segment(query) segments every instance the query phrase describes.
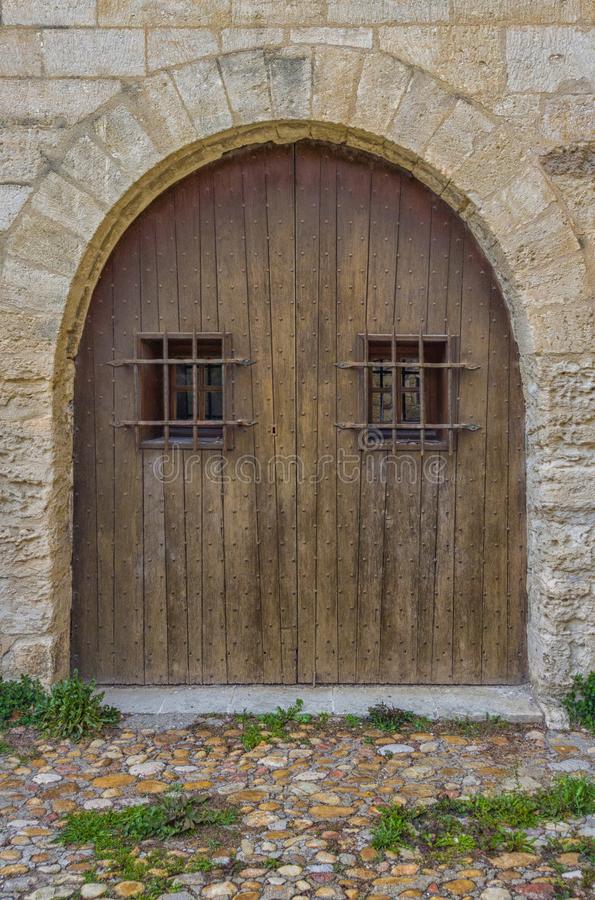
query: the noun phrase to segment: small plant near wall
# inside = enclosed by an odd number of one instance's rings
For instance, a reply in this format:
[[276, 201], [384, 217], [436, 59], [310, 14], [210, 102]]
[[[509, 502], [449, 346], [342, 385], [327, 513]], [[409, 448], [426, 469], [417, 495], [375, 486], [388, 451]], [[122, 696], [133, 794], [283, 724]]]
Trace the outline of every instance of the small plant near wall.
[[431, 723], [429, 719], [410, 711], [380, 703], [368, 709], [368, 716], [370, 721], [373, 726], [384, 732], [393, 733], [398, 731], [403, 728], [408, 728], [413, 731], [422, 731], [431, 727]]
[[57, 683], [47, 692], [39, 682], [26, 676], [16, 681], [0, 681], [0, 731], [17, 726], [34, 726], [52, 738], [78, 741], [85, 736], [99, 731], [104, 727], [116, 724], [121, 716], [116, 708], [102, 704], [104, 694], [96, 690], [95, 681], [83, 682], [75, 670], [71, 676]]
[[78, 741], [86, 735], [100, 731], [104, 727], [116, 724], [120, 717], [119, 711], [113, 707], [102, 704], [104, 693], [96, 691], [95, 681], [84, 682], [80, 679], [76, 669], [71, 676], [53, 685], [49, 694], [44, 697], [37, 706], [34, 724], [47, 734], [55, 738]]
[[18, 680], [0, 681], [0, 731], [16, 726], [33, 724], [36, 707], [46, 695], [41, 683], [27, 676], [21, 676]]
[[578, 673], [573, 680], [572, 687], [562, 700], [562, 704], [568, 713], [571, 724], [578, 725], [595, 734], [595, 671], [591, 671], [586, 677]]
[[[279, 706], [275, 711], [255, 716], [246, 712], [235, 715], [236, 721], [243, 727], [242, 735], [240, 739], [245, 749], [249, 752], [261, 743], [266, 743], [273, 738], [283, 739], [287, 736], [289, 728], [312, 723], [315, 719], [312, 715], [303, 711], [304, 703], [302, 699], [298, 698], [295, 703], [285, 709]], [[327, 722], [330, 716], [322, 714], [318, 718], [317, 723], [324, 726]]]

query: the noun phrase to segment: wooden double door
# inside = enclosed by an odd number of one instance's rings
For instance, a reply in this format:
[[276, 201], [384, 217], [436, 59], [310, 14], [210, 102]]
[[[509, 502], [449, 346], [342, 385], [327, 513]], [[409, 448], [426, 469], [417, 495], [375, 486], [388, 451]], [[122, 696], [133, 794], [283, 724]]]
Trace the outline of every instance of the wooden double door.
[[[153, 202], [128, 229], [109, 259], [93, 295], [76, 361], [75, 403], [72, 664], [102, 683], [515, 683], [525, 675], [525, 586], [524, 414], [517, 351], [499, 286], [472, 235], [451, 209], [412, 176], [376, 158], [311, 141], [238, 151], [182, 180]], [[420, 433], [424, 401], [432, 379], [439, 379], [441, 430]], [[191, 399], [211, 377], [223, 383], [222, 428], [208, 420], [209, 398]], [[167, 424], [181, 415], [169, 405], [172, 387], [184, 365], [186, 429]], [[420, 390], [419, 355], [434, 335], [440, 348]], [[406, 392], [412, 430], [384, 428], [403, 406]], [[386, 351], [385, 368], [374, 368], [373, 336]], [[146, 393], [157, 392], [151, 419], [162, 424], [147, 426]], [[365, 426], [374, 420], [377, 440], [369, 442]], [[412, 345], [412, 367], [398, 355]], [[207, 352], [219, 363], [194, 362]], [[190, 362], [170, 364], [175, 353]]]

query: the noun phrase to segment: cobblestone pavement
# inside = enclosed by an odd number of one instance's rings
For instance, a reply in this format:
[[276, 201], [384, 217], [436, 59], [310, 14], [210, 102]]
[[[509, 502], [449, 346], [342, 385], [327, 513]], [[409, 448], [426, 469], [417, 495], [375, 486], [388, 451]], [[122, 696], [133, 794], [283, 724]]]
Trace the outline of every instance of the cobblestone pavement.
[[[546, 860], [541, 850], [551, 834], [595, 836], [595, 822], [586, 820], [546, 825], [530, 833], [536, 838], [536, 852], [468, 856], [447, 864], [429, 864], [408, 849], [394, 854], [379, 853], [371, 847], [371, 830], [378, 817], [378, 807], [390, 802], [430, 803], [437, 797], [543, 786], [559, 773], [587, 773], [594, 759], [595, 745], [584, 733], [547, 733], [530, 726], [466, 735], [448, 733], [438, 725], [432, 732], [384, 735], [374, 729], [351, 729], [332, 720], [324, 725], [300, 725], [283, 740], [274, 740], [247, 753], [240, 742], [241, 730], [234, 720], [202, 720], [190, 727], [159, 731], [147, 728], [133, 730], [125, 721], [107, 737], [75, 745], [31, 738], [20, 756], [0, 756], [0, 897], [45, 900], [55, 897], [141, 896], [144, 885], [112, 877], [105, 866], [97, 865], [90, 848], [65, 848], [53, 842], [63, 815], [75, 809], [107, 809], [154, 798], [175, 783], [221, 797], [240, 810], [239, 831], [229, 849], [202, 846], [199, 838], [171, 844], [167, 849], [179, 855], [207, 854], [215, 864], [213, 870], [179, 875], [170, 890], [177, 900], [190, 900], [194, 897], [281, 898], [304, 897], [480, 897], [484, 900], [505, 900], [510, 897], [587, 896], [578, 855], [570, 852]], [[390, 745], [392, 752], [383, 756], [379, 750]]]

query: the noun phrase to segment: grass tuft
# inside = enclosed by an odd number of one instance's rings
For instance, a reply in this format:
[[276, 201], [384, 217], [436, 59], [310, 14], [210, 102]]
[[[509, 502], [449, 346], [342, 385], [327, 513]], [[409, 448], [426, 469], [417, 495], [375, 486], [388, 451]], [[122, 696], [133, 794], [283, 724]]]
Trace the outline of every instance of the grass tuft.
[[152, 838], [166, 840], [180, 835], [192, 833], [205, 826], [229, 826], [237, 820], [237, 812], [233, 809], [214, 809], [209, 806], [207, 795], [189, 795], [173, 790], [157, 803], [135, 805], [116, 810], [100, 811], [88, 810], [69, 814], [57, 839], [63, 845], [80, 844], [92, 844], [99, 853], [123, 846], [132, 846], [138, 842]]
[[36, 708], [46, 695], [40, 682], [24, 675], [17, 680], [0, 680], [0, 731], [11, 727], [34, 724]]
[[561, 776], [548, 787], [534, 793], [516, 791], [494, 796], [477, 795], [470, 798], [457, 800], [445, 799], [432, 806], [408, 808], [393, 806], [382, 809], [380, 821], [373, 832], [373, 846], [377, 849], [394, 850], [400, 847], [416, 847], [427, 853], [441, 854], [467, 853], [476, 848], [485, 851], [534, 852], [534, 840], [524, 831], [546, 821], [557, 821], [586, 816], [595, 812], [595, 782], [585, 777]]
[[[313, 716], [303, 712], [304, 701], [298, 697], [295, 703], [286, 708], [278, 707], [274, 712], [266, 713], [256, 716], [245, 712], [236, 715], [236, 721], [243, 726], [243, 732], [240, 739], [245, 749], [250, 751], [260, 744], [267, 742], [272, 738], [282, 739], [288, 737], [288, 730], [290, 726], [308, 724], [313, 721]], [[327, 714], [320, 714], [319, 719], [321, 725], [325, 724], [331, 716]]]
[[95, 681], [84, 682], [80, 679], [76, 670], [71, 676], [53, 685], [49, 694], [42, 697], [35, 710], [34, 723], [43, 732], [55, 738], [78, 741], [84, 736], [98, 732], [105, 727], [117, 724], [120, 718], [120, 713], [116, 708], [103, 704], [104, 693], [96, 691]]
[[582, 727], [595, 734], [595, 671], [591, 671], [586, 677], [579, 674], [575, 676], [571, 688], [562, 700], [562, 704], [567, 711], [571, 723]]
[[75, 670], [71, 676], [55, 684], [48, 693], [39, 682], [25, 675], [14, 681], [0, 681], [0, 730], [16, 726], [30, 725], [38, 728], [52, 738], [79, 741], [82, 737], [99, 731], [106, 726], [116, 724], [121, 716], [116, 709], [102, 703], [104, 694], [96, 691], [95, 681], [83, 682]]
[[[143, 882], [143, 900], [150, 900], [171, 892], [175, 887], [175, 876], [183, 873], [202, 872], [209, 873], [216, 865], [206, 857], [196, 855], [188, 859], [160, 848], [144, 852], [138, 848], [139, 842], [151, 839], [166, 840], [179, 836], [188, 836], [203, 828], [214, 827], [228, 827], [237, 821], [237, 811], [232, 808], [222, 809], [209, 806], [207, 795], [188, 795], [174, 789], [157, 803], [132, 805], [119, 810], [97, 811], [84, 811], [67, 815], [57, 841], [65, 845], [92, 845], [98, 866], [102, 867], [104, 877]], [[220, 847], [220, 841], [206, 840], [207, 846]], [[93, 871], [93, 880], [97, 880], [98, 870]]]
[[400, 730], [404, 727], [417, 731], [427, 730], [432, 724], [428, 718], [418, 715], [410, 711], [391, 706], [381, 703], [369, 708], [368, 715], [371, 724], [380, 730], [389, 733], [396, 732]]

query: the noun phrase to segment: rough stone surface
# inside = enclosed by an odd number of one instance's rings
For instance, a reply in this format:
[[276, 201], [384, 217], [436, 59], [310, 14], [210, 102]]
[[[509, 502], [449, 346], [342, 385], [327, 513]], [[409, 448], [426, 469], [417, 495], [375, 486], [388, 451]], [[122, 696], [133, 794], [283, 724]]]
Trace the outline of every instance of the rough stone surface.
[[149, 31], [147, 38], [147, 68], [151, 70], [180, 65], [214, 53], [218, 50], [218, 42], [215, 34], [207, 29], [177, 28], [156, 28]]
[[145, 45], [144, 36], [141, 31], [117, 29], [71, 30], [62, 29], [58, 30], [47, 30], [43, 34], [44, 62], [48, 75], [61, 76], [129, 76], [143, 74], [145, 70]]
[[501, 33], [491, 25], [445, 27], [439, 26], [410, 26], [402, 27], [388, 26], [380, 29], [380, 44], [381, 48], [396, 55], [400, 59], [422, 68], [440, 78], [444, 78], [467, 96], [486, 94], [499, 95], [504, 84], [506, 71]]
[[346, 143], [381, 155], [413, 172], [454, 206], [472, 228], [502, 284], [519, 346], [527, 410], [529, 653], [530, 677], [550, 706], [576, 671], [593, 667], [594, 577], [586, 551], [595, 511], [589, 476], [592, 455], [594, 211], [592, 184], [592, 9], [587, 0], [201, 0], [2, 0], [0, 34], [0, 232], [4, 245], [0, 274], [3, 347], [0, 380], [0, 452], [8, 461], [1, 495], [0, 671], [6, 675], [28, 670], [49, 680], [64, 672], [68, 661], [70, 436], [74, 357], [90, 292], [123, 227], [162, 190], [193, 169], [251, 141], [315, 138]]
[[31, 192], [31, 188], [25, 185], [11, 184], [4, 184], [0, 186], [0, 231], [5, 230], [10, 226], [21, 210]]
[[3, 0], [2, 7], [2, 21], [7, 24], [28, 25], [71, 26], [93, 26], [96, 21], [96, 0], [26, 0]]
[[43, 70], [41, 37], [38, 33], [27, 30], [5, 28], [0, 33], [0, 76], [41, 76]]

